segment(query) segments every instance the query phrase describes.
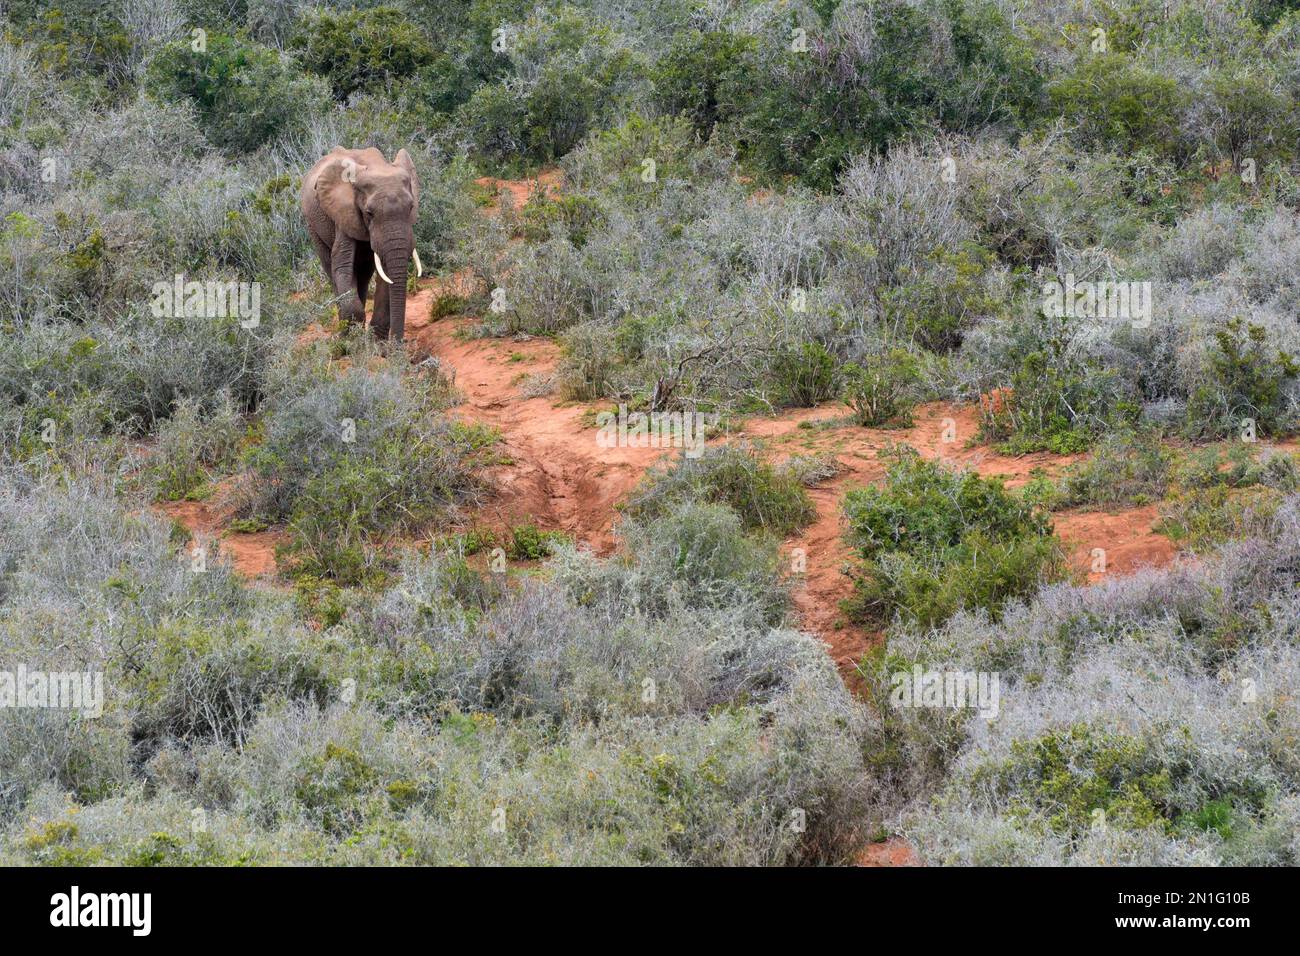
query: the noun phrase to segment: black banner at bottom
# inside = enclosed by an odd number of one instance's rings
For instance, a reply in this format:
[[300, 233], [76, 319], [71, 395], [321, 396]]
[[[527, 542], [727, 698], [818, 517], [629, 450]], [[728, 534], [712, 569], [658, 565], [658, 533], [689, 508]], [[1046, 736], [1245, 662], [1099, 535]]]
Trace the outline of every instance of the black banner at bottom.
[[731, 943], [746, 935], [768, 934], [771, 920], [798, 920], [802, 937], [820, 924], [842, 936], [845, 926], [923, 928], [927, 939], [968, 938], [977, 927], [1016, 931], [1049, 930], [1059, 939], [1142, 937], [1187, 939], [1196, 934], [1225, 944], [1255, 930], [1282, 931], [1294, 921], [1293, 873], [1267, 870], [955, 870], [914, 868], [858, 870], [618, 870], [595, 873], [580, 870], [140, 869], [0, 870], [0, 910], [20, 936], [77, 933], [82, 944], [96, 936], [129, 944], [156, 941], [241, 942], [343, 945], [352, 940], [374, 943], [376, 934], [451, 921], [463, 925], [478, 910], [496, 919], [484, 925], [496, 943], [514, 927], [533, 941], [546, 934], [562, 939], [589, 932], [626, 932], [645, 918], [656, 928], [717, 925]]

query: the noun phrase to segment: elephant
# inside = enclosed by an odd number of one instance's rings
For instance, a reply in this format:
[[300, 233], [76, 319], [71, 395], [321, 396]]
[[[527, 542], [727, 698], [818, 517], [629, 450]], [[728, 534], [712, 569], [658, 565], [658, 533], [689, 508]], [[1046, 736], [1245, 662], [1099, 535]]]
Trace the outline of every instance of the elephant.
[[408, 260], [414, 259], [417, 277], [423, 273], [414, 238], [414, 226], [418, 213], [420, 183], [408, 152], [401, 148], [391, 164], [377, 148], [353, 150], [337, 146], [314, 165], [303, 180], [300, 195], [301, 208], [317, 254], [339, 302], [339, 319], [364, 325], [366, 299], [372, 274], [378, 272], [371, 325], [373, 334], [399, 342], [404, 339]]

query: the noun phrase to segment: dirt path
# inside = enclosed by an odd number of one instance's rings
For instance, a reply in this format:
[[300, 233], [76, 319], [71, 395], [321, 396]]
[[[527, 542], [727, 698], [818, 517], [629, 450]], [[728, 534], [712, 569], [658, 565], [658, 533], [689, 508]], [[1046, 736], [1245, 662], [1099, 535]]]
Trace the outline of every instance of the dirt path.
[[656, 448], [600, 448], [592, 421], [598, 405], [560, 402], [554, 395], [528, 398], [519, 390], [527, 375], [551, 376], [559, 359], [557, 345], [546, 339], [465, 338], [461, 333], [476, 320], [454, 316], [431, 322], [427, 316], [437, 287], [431, 283], [408, 300], [408, 337], [417, 349], [436, 356], [466, 400], [451, 413], [464, 420], [487, 424], [499, 430], [502, 440], [498, 450], [509, 462], [491, 469], [496, 492], [474, 520], [498, 531], [529, 522], [543, 529], [562, 531], [601, 554], [608, 554], [614, 547], [615, 506], [634, 487], [648, 468], [665, 457], [665, 452]]

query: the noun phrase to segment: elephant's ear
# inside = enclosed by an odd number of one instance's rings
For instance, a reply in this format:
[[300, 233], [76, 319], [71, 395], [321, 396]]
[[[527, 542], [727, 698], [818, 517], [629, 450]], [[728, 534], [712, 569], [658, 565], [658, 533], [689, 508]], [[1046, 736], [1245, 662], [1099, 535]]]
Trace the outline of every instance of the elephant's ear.
[[418, 205], [420, 190], [419, 178], [409, 154], [405, 148], [400, 149], [395, 158], [394, 164], [408, 173], [410, 177], [412, 193], [415, 203]]
[[324, 167], [317, 179], [315, 187], [320, 203], [333, 222], [350, 237], [363, 242], [368, 238], [357, 202], [356, 182], [358, 177], [367, 167], [346, 156], [341, 156], [333, 160]]

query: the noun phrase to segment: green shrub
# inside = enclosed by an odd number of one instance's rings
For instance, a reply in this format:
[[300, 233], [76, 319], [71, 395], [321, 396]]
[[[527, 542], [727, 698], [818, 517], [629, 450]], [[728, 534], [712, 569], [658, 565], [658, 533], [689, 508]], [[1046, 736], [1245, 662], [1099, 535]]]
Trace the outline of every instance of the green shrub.
[[1181, 547], [1198, 552], [1217, 549], [1228, 541], [1257, 536], [1266, 531], [1286, 495], [1275, 488], [1256, 486], [1238, 490], [1224, 484], [1177, 492], [1160, 505], [1160, 521], [1153, 530], [1168, 537]]
[[1215, 348], [1208, 359], [1208, 380], [1197, 388], [1189, 398], [1186, 419], [1186, 432], [1197, 437], [1218, 436], [1242, 432], [1245, 419], [1253, 419], [1257, 436], [1276, 435], [1294, 429], [1296, 422], [1288, 400], [1288, 390], [1300, 376], [1300, 363], [1287, 352], [1273, 348], [1263, 327], [1234, 318], [1214, 334]]
[[996, 615], [1010, 599], [1032, 595], [1042, 582], [1062, 575], [1062, 554], [1047, 517], [1027, 502], [1005, 490], [1000, 481], [953, 470], [923, 458], [907, 445], [894, 449], [884, 485], [850, 490], [843, 501], [851, 540], [864, 562], [854, 573], [856, 589], [846, 608], [858, 620], [883, 624], [896, 614], [929, 625], [941, 623], [963, 608], [983, 608]]
[[1163, 497], [1167, 488], [1173, 456], [1161, 446], [1158, 434], [1123, 431], [1106, 436], [1086, 461], [1069, 466], [1060, 476], [1058, 501], [1061, 506], [1094, 506], [1109, 507], [1147, 504]]
[[725, 614], [738, 623], [767, 626], [783, 622], [789, 609], [790, 584], [776, 537], [748, 531], [736, 511], [727, 504], [688, 500], [655, 516], [630, 518], [619, 524], [619, 535], [625, 547], [621, 557], [604, 563], [571, 549], [562, 549], [549, 566], [557, 582], [584, 607], [617, 605], [660, 620], [686, 609], [698, 612], [710, 610]]
[[377, 772], [354, 750], [327, 740], [323, 754], [306, 759], [299, 768], [294, 795], [295, 799], [313, 818], [317, 825], [334, 837], [347, 836], [360, 826], [366, 817], [368, 798], [377, 781]]
[[191, 100], [207, 136], [217, 146], [232, 153], [245, 152], [303, 129], [312, 115], [312, 105], [320, 100], [319, 82], [301, 75], [290, 58], [253, 42], [219, 34], [209, 35], [205, 52], [194, 51], [189, 40], [173, 42], [161, 48], [149, 65], [148, 84], [151, 91], [163, 100]]
[[1257, 444], [1238, 441], [1232, 441], [1192, 450], [1175, 462], [1173, 469], [1173, 484], [1180, 490], [1196, 490], [1222, 486], [1234, 489], [1260, 485], [1276, 488], [1289, 493], [1300, 489], [1300, 468], [1294, 455], [1278, 451], [1262, 455]]
[[563, 532], [552, 530], [542, 530], [531, 523], [512, 527], [509, 543], [505, 550], [507, 557], [513, 560], [539, 560], [551, 555], [557, 544], [569, 540]]
[[132, 37], [123, 23], [119, 12], [109, 5], [87, 0], [62, 0], [58, 4], [30, 3], [21, 1], [8, 5], [7, 15], [21, 37], [31, 46], [36, 62], [43, 68], [69, 78], [94, 78], [104, 83], [116, 99], [129, 89], [133, 66], [138, 60]]
[[1044, 450], [1063, 455], [1083, 452], [1103, 429], [1136, 419], [1139, 410], [1128, 394], [1134, 383], [1123, 381], [1117, 369], [1074, 347], [1082, 328], [1070, 325], [1070, 320], [1056, 319], [1040, 314], [1037, 323], [1022, 323], [1015, 334], [1020, 337], [1009, 350], [1007, 360], [1013, 364], [1008, 387], [981, 401], [981, 439], [1001, 443], [1001, 450], [1012, 455]]
[[996, 618], [1009, 599], [1029, 597], [1046, 581], [1063, 575], [1064, 566], [1060, 546], [1054, 539], [1038, 537], [998, 540], [977, 531], [966, 534], [958, 544], [936, 554], [921, 555], [890, 552], [869, 563], [860, 578], [855, 575], [855, 592], [844, 604], [849, 616], [865, 623], [884, 625], [896, 614], [922, 626], [937, 626], [961, 610], [988, 609]]
[[676, 463], [650, 471], [625, 504], [625, 513], [638, 521], [647, 521], [670, 512], [690, 501], [725, 503], [735, 510], [747, 530], [763, 529], [784, 537], [812, 520], [815, 510], [806, 491], [797, 479], [761, 460], [753, 449], [744, 444], [707, 447], [698, 458], [681, 457]]
[[587, 322], [566, 330], [561, 337], [562, 356], [558, 370], [561, 394], [566, 400], [595, 401], [609, 395], [619, 359], [616, 340], [617, 330], [605, 323]]
[[382, 548], [396, 534], [418, 530], [476, 492], [478, 484], [471, 471], [479, 453], [495, 439], [491, 432], [450, 422], [441, 413], [445, 400], [440, 383], [405, 379], [397, 368], [380, 374], [356, 368], [315, 381], [309, 376], [272, 400], [267, 416], [264, 442], [248, 452], [247, 460], [253, 476], [243, 508], [248, 515], [287, 520], [292, 537], [283, 554], [293, 570], [345, 584], [375, 583], [382, 578]]
[[719, 103], [720, 87], [733, 80], [730, 75], [741, 66], [743, 56], [755, 47], [755, 37], [733, 32], [688, 30], [674, 33], [670, 47], [656, 62], [650, 73], [656, 102], [668, 114], [684, 114], [701, 134], [708, 136], [721, 116]]
[[919, 274], [896, 286], [885, 289], [881, 296], [886, 321], [903, 330], [915, 345], [932, 352], [940, 353], [951, 352], [960, 346], [966, 333], [983, 319], [998, 312], [1001, 304], [986, 288], [986, 279], [991, 260], [991, 254], [969, 241], [956, 251], [939, 248], [931, 253], [930, 260]]
[[836, 377], [836, 364], [834, 358], [819, 342], [805, 342], [779, 353], [773, 361], [772, 378], [776, 384], [779, 404], [796, 407], [813, 407], [833, 397], [835, 393]]
[[444, 293], [434, 296], [431, 300], [430, 305], [429, 318], [434, 321], [451, 316], [461, 314], [466, 308], [466, 301], [463, 296], [452, 293]]
[[860, 364], [851, 363], [842, 369], [841, 376], [844, 382], [844, 399], [852, 407], [855, 423], [865, 427], [910, 427], [913, 421], [913, 412], [921, 379], [919, 363], [914, 355], [902, 349], [894, 349], [864, 358]]
[[214, 471], [232, 466], [237, 459], [238, 446], [244, 434], [244, 424], [227, 393], [222, 393], [215, 410], [205, 415], [199, 403], [191, 399], [180, 399], [172, 416], [161, 425], [158, 432], [158, 443], [146, 466], [146, 476], [156, 484], [158, 498], [169, 501], [180, 500], [202, 490]]
[[604, 212], [598, 200], [585, 196], [562, 196], [558, 198], [550, 198], [540, 191], [529, 198], [522, 211], [522, 237], [531, 242], [538, 242], [557, 232], [577, 248], [582, 248], [593, 230], [604, 221]]
[[478, 157], [503, 169], [518, 171], [528, 165], [554, 161], [567, 153], [591, 131], [617, 116], [644, 82], [645, 65], [643, 56], [627, 46], [609, 26], [568, 5], [552, 11], [540, 10], [514, 31], [509, 61], [516, 75], [479, 86], [455, 112], [451, 127], [466, 136]]
[[291, 47], [305, 68], [328, 79], [337, 99], [344, 101], [358, 91], [391, 92], [395, 81], [412, 76], [435, 61], [436, 51], [419, 27], [410, 21], [406, 13], [393, 6], [377, 6], [369, 9], [346, 11], [336, 14], [324, 10], [316, 11], [301, 21], [291, 41]]
[[1071, 125], [1076, 126], [1087, 141], [1124, 152], [1147, 150], [1160, 156], [1178, 152], [1181, 137], [1180, 118], [1186, 96], [1176, 78], [1136, 64], [1129, 56], [1119, 53], [1086, 55], [1070, 74], [1052, 84], [1049, 91], [1052, 108]]
[[1005, 17], [992, 4], [951, 0], [917, 4], [889, 0], [871, 5], [861, 18], [838, 18], [815, 38], [810, 33], [806, 52], [791, 51], [788, 30], [779, 35], [777, 50], [761, 46], [741, 54], [741, 65], [727, 72], [717, 97], [721, 110], [752, 163], [771, 175], [793, 174], [812, 187], [829, 189], [852, 157], [863, 152], [882, 152], [912, 131], [942, 123], [961, 131], [989, 124], [1016, 124], [1035, 110], [1041, 85], [1030, 50], [1015, 35]]
[[[1140, 738], [1079, 723], [1034, 740], [1013, 740], [1010, 759], [1003, 767], [984, 768], [984, 779], [1010, 801], [1009, 809], [1014, 818], [1043, 814], [1052, 830], [1077, 838], [1098, 824], [1129, 829], [1171, 826], [1172, 790], [1177, 782], [1161, 755]], [[1175, 766], [1175, 771], [1187, 772], [1191, 768]]]

